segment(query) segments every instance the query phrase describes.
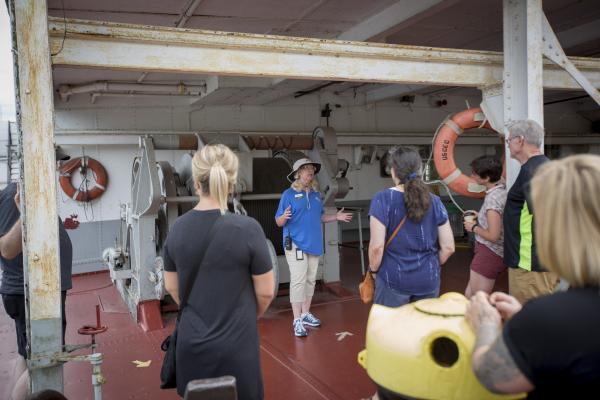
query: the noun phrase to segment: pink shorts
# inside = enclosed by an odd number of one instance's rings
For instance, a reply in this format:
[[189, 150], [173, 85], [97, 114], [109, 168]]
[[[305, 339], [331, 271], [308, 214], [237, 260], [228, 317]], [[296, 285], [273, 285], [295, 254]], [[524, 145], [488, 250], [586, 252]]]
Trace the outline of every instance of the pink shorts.
[[489, 279], [496, 279], [506, 268], [503, 262], [503, 258], [491, 250], [486, 246], [476, 241], [475, 242], [474, 255], [470, 267], [472, 270]]

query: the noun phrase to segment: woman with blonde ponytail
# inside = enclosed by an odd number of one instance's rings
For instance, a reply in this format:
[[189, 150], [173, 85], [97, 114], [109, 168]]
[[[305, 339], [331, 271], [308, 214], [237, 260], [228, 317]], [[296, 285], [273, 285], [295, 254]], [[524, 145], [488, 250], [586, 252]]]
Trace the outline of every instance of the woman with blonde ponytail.
[[237, 178], [238, 158], [227, 146], [218, 144], [205, 146], [193, 156], [192, 165], [194, 186], [200, 199], [196, 207], [177, 219], [168, 236], [163, 251], [166, 289], [182, 309], [177, 331], [177, 393], [183, 397], [188, 381], [230, 375], [236, 377], [238, 399], [263, 399], [263, 389], [260, 365], [257, 320], [264, 312], [273, 298], [274, 282], [271, 260], [263, 230], [256, 220], [242, 215], [226, 214], [228, 194], [232, 193]]
[[376, 273], [376, 286], [374, 302], [391, 307], [397, 307], [420, 299], [438, 296], [440, 284], [440, 265], [445, 263], [454, 251], [454, 240], [447, 213], [439, 197], [431, 194], [421, 178], [422, 170], [422, 162], [418, 153], [413, 149], [400, 147], [391, 153], [391, 172], [394, 186], [377, 193], [370, 204], [370, 229], [369, 260], [371, 273]]
[[[233, 192], [238, 173], [239, 163], [237, 156], [227, 147], [221, 144], [204, 146], [202, 150], [196, 153], [192, 160], [192, 172], [196, 191], [200, 197], [200, 201], [209, 201], [214, 200], [223, 215], [227, 208], [227, 201], [229, 194]], [[195, 209], [201, 209], [202, 207], [199, 202]]]

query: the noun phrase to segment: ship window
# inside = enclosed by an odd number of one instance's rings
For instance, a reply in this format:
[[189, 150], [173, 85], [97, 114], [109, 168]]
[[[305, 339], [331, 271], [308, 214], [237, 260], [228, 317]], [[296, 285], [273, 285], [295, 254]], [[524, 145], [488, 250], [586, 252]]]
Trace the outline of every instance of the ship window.
[[458, 360], [459, 356], [459, 352], [458, 347], [454, 341], [446, 337], [439, 337], [434, 340], [431, 345], [431, 353], [432, 357], [437, 364], [441, 366], [446, 368], [450, 367], [455, 364]]

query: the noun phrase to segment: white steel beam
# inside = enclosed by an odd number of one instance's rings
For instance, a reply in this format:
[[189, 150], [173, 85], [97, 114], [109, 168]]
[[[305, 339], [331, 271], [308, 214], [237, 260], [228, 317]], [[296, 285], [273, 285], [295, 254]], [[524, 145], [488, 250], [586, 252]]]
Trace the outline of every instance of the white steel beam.
[[546, 17], [542, 14], [542, 39], [543, 44], [542, 48], [542, 52], [546, 57], [554, 62], [568, 72], [593, 99], [600, 105], [600, 92], [594, 88], [584, 75], [575, 67], [572, 64], [564, 52]]
[[[503, 59], [502, 53], [327, 40], [193, 30], [74, 20], [68, 20], [66, 39], [63, 44], [63, 20], [50, 18], [51, 50], [58, 53], [53, 58], [53, 64], [100, 68], [249, 76], [266, 76], [321, 80], [431, 84], [435, 85], [480, 87], [502, 81]], [[579, 85], [564, 71], [552, 64], [547, 64], [544, 76], [545, 87], [563, 89], [579, 89]], [[600, 87], [600, 59], [570, 58], [596, 87]]]
[[62, 351], [62, 330], [60, 266], [54, 142], [54, 131], [52, 75], [50, 58], [47, 17], [47, 4], [45, 0], [11, 0], [14, 11], [14, 24], [16, 32], [17, 58], [18, 119], [22, 143], [21, 175], [23, 179], [21, 189], [23, 232], [23, 258], [27, 285], [28, 333], [31, 355], [29, 363], [31, 389], [35, 392], [42, 389], [54, 389], [63, 392], [62, 365], [51, 361], [51, 354]]

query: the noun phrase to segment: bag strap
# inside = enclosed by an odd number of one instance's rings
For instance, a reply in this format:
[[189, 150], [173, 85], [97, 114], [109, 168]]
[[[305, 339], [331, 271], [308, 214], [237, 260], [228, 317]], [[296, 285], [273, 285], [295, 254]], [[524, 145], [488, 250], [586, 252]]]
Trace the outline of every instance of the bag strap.
[[385, 247], [386, 249], [390, 244], [391, 242], [395, 237], [404, 224], [406, 220], [407, 216], [404, 216], [403, 218], [393, 232], [386, 242]]
[[181, 301], [179, 309], [179, 313], [181, 313], [187, 304], [187, 300], [190, 294], [195, 282], [198, 273], [202, 266], [208, 247], [215, 235], [214, 234], [222, 221], [224, 217], [220, 214], [216, 219], [207, 226], [208, 230], [207, 236], [207, 240], [204, 240], [201, 246], [201, 258], [197, 268], [192, 271], [190, 278], [182, 294]]

